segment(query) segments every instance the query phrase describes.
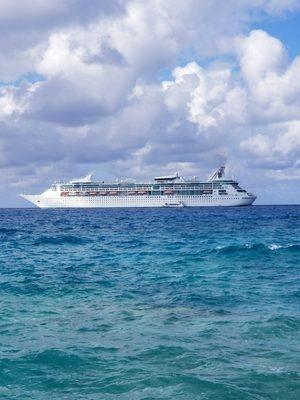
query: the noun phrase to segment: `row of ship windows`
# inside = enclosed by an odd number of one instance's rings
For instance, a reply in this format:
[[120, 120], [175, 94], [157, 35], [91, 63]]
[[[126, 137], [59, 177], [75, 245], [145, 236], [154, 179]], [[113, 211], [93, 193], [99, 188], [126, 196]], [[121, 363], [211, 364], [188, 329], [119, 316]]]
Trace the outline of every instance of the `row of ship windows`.
[[[157, 196], [177, 195], [186, 196], [203, 196], [212, 195], [213, 191], [207, 191], [206, 193], [202, 191], [178, 191], [164, 192], [157, 191], [155, 192], [133, 193], [127, 192], [120, 192], [117, 194], [119, 197], [126, 197], [139, 196], [137, 197], [150, 196], [152, 197]], [[91, 196], [96, 197], [108, 197], [115, 196], [116, 194], [117, 193], [111, 193], [113, 194], [108, 193], [102, 194], [103, 193], [97, 194], [90, 193], [84, 194], [76, 194], [72, 192], [61, 192], [61, 196], [64, 197], [87, 197]], [[215, 191], [214, 193], [217, 195], [226, 195], [229, 194], [225, 191], [218, 191], [220, 192]]]
[[[128, 202], [135, 201], [152, 201], [157, 199], [161, 199], [165, 200], [172, 199], [180, 200], [189, 199], [200, 199], [204, 200], [211, 199], [216, 199], [220, 197], [208, 196], [199, 196], [195, 195], [187, 196], [189, 195], [183, 196], [168, 196], [164, 195], [164, 196], [147, 196], [142, 197], [132, 196], [125, 197], [115, 196], [104, 197], [96, 196], [85, 196], [79, 197], [75, 196], [65, 197], [61, 197], [60, 200], [66, 202], [73, 201], [77, 201], [81, 202], [84, 201], [88, 202], [93, 201], [110, 202], [111, 200], [130, 201]], [[54, 198], [56, 200], [58, 199]], [[228, 198], [230, 197], [225, 197]]]
[[[229, 185], [214, 184], [214, 185], [210, 184], [200, 185], [179, 185], [167, 184], [162, 186], [157, 185], [151, 186], [146, 186], [144, 185], [127, 187], [113, 186], [85, 186], [83, 187], [79, 186], [77, 187], [65, 185], [61, 186], [59, 189], [63, 191], [65, 190], [72, 191], [90, 191], [112, 190], [131, 191], [136, 190], [156, 191], [154, 190], [161, 191], [170, 189], [175, 190], [201, 190], [220, 189], [225, 188]], [[52, 190], [55, 191], [58, 189], [57, 187], [52, 187]]]
[[[193, 196], [185, 196], [185, 198], [183, 199], [178, 198], [175, 200], [195, 200], [193, 201], [201, 200], [205, 202], [210, 201], [208, 202], [213, 202], [219, 200], [216, 198], [211, 197], [213, 196], [209, 196], [205, 198], [201, 198]], [[83, 202], [88, 203], [94, 202], [92, 203], [99, 203], [99, 198], [87, 197], [78, 199], [73, 197], [72, 199], [75, 199], [75, 202], [79, 204]], [[120, 200], [120, 203], [124, 202], [128, 203], [132, 203], [133, 202], [128, 199], [124, 198], [120, 199], [120, 197], [112, 197], [109, 199], [105, 198], [101, 198], [100, 204], [101, 203], [111, 203], [112, 200]], [[139, 202], [141, 203], [145, 202], [153, 202], [154, 199], [152, 197], [151, 199], [143, 198], [143, 202]], [[226, 197], [227, 200], [236, 200], [240, 199], [240, 197]], [[65, 199], [60, 199], [65, 203], [71, 203], [70, 198], [63, 198]], [[162, 200], [161, 197], [155, 196], [156, 201], [157, 200], [161, 199]]]
[[217, 194], [221, 195], [224, 194], [228, 194], [228, 191], [224, 189], [219, 189], [210, 190], [206, 189], [202, 190], [179, 190], [168, 189], [164, 190], [159, 190], [151, 191], [147, 190], [133, 191], [118, 191], [114, 190], [108, 191], [89, 191], [85, 192], [67, 191], [61, 191], [60, 194], [73, 197], [79, 196], [83, 197], [88, 196], [102, 196], [100, 197], [113, 196], [145, 196], [145, 195], [150, 196], [174, 195], [198, 195], [196, 196], [203, 195]]

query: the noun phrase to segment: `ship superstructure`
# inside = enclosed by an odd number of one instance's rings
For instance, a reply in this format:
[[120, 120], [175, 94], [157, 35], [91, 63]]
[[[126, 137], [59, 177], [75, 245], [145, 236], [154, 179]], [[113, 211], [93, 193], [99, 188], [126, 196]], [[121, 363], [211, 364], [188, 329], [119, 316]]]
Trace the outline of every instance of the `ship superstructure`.
[[225, 173], [225, 167], [221, 167], [211, 174], [207, 181], [201, 181], [196, 178], [190, 180], [186, 180], [178, 175], [156, 177], [152, 183], [138, 183], [128, 180], [111, 183], [102, 181], [93, 181], [91, 174], [84, 178], [75, 180], [65, 183], [58, 183], [54, 184], [47, 190], [39, 195], [20, 195], [40, 208], [84, 208], [132, 207], [168, 207], [213, 206], [241, 206], [250, 205], [255, 201], [256, 196], [241, 188], [236, 180], [226, 178]]

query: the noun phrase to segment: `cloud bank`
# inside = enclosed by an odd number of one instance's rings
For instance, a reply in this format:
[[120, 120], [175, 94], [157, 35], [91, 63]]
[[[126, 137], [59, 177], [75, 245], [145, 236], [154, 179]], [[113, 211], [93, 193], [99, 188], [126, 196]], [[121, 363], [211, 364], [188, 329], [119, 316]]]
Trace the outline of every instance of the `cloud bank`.
[[266, 201], [299, 200], [300, 134], [300, 57], [291, 60], [284, 44], [263, 30], [249, 28], [249, 24], [266, 17], [280, 18], [299, 9], [299, 1], [243, 1], [231, 0], [227, 2], [186, 0], [177, 2], [177, 7], [171, 0], [127, 1], [90, 1], [88, 7], [84, 1], [49, 1], [31, 0], [24, 6], [15, 1], [3, 0], [0, 6], [0, 22], [5, 32], [0, 41], [1, 56], [0, 71], [0, 155], [2, 199], [7, 198], [7, 192], [36, 190], [58, 178], [75, 176], [95, 168], [98, 176], [148, 178], [157, 173], [179, 170], [188, 175], [204, 174], [224, 161]]

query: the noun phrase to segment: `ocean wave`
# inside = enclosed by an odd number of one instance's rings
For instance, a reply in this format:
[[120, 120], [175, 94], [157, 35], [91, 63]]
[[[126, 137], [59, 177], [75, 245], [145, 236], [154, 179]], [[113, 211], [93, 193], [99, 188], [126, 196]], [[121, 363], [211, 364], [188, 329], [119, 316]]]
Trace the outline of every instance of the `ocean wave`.
[[275, 325], [280, 326], [281, 330], [290, 331], [296, 331], [298, 332], [300, 328], [300, 318], [296, 316], [292, 316], [278, 315], [279, 316], [275, 316], [268, 319], [267, 323], [272, 325], [271, 326]]
[[267, 245], [267, 244], [258, 243], [254, 244], [248, 243], [244, 243], [246, 244], [239, 245], [217, 246], [216, 249], [217, 250], [222, 253], [232, 253], [240, 251], [254, 250], [269, 251], [275, 251], [288, 249], [291, 250], [298, 250], [300, 249], [300, 245], [296, 244], [280, 244], [272, 243]]
[[10, 228], [2, 227], [0, 229], [0, 235], [1, 233], [6, 234], [15, 234], [18, 230], [14, 228]]
[[248, 332], [251, 336], [256, 337], [264, 338], [268, 337], [273, 338], [278, 338], [289, 337], [298, 333], [300, 329], [300, 317], [294, 316], [276, 315], [278, 316], [273, 316], [265, 320], [258, 321], [254, 321]]
[[75, 236], [71, 235], [62, 235], [58, 236], [42, 236], [33, 243], [36, 245], [62, 245], [66, 244], [75, 245], [79, 245], [86, 244], [89, 240]]
[[43, 365], [46, 367], [52, 367], [72, 370], [76, 368], [80, 368], [84, 363], [84, 359], [79, 356], [79, 355], [72, 353], [56, 349], [47, 349], [37, 352], [32, 352], [27, 354], [20, 357], [15, 357], [15, 360], [10, 359], [10, 363], [15, 364], [19, 364], [20, 362], [25, 365], [28, 364]]
[[[258, 207], [232, 209], [182, 209], [178, 215], [174, 210], [69, 210], [4, 210], [0, 232], [0, 298], [2, 305], [0, 366], [1, 398], [18, 399], [79, 399], [129, 399], [154, 398], [195, 400], [202, 396], [212, 399], [266, 399], [266, 392], [273, 399], [295, 400], [298, 387], [296, 340], [300, 327], [297, 305], [300, 299], [298, 263], [300, 246], [298, 220], [289, 221], [291, 213], [299, 218], [299, 207]], [[58, 219], [65, 222], [56, 225]]]
[[273, 244], [271, 244], [267, 246], [269, 250], [274, 251], [274, 250], [287, 249], [295, 250], [300, 249], [300, 245], [296, 244], [286, 244], [284, 245], [272, 243]]

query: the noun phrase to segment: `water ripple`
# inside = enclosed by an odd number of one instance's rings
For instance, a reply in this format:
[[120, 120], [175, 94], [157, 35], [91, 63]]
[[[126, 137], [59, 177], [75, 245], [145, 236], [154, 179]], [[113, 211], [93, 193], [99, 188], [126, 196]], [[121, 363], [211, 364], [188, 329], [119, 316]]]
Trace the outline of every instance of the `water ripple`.
[[11, 400], [113, 399], [246, 400], [297, 400], [299, 391], [299, 376], [298, 341], [300, 329], [299, 308], [299, 270], [300, 206], [261, 207], [246, 208], [99, 210], [0, 210], [0, 298], [1, 302], [0, 329], [0, 398]]

